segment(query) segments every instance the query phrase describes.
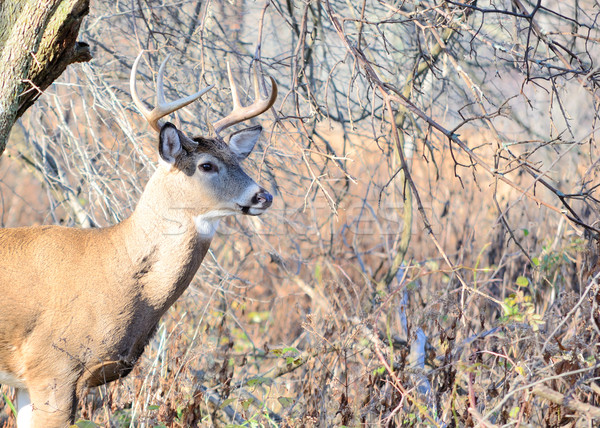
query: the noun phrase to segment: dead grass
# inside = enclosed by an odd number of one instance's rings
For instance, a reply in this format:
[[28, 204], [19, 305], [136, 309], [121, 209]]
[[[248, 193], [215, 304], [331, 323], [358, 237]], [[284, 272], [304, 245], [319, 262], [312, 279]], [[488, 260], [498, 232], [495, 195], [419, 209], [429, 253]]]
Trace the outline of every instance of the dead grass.
[[[104, 427], [145, 423], [151, 426], [205, 426], [237, 423], [257, 426], [422, 425], [470, 426], [487, 421], [488, 426], [524, 423], [553, 426], [584, 423], [597, 413], [596, 331], [592, 314], [597, 287], [587, 242], [576, 229], [545, 210], [523, 199], [506, 214], [520, 242], [535, 262], [529, 262], [499, 224], [485, 177], [466, 174], [454, 178], [453, 163], [443, 156], [438, 157], [437, 169], [424, 159], [415, 157], [414, 175], [434, 231], [455, 268], [450, 270], [417, 221], [413, 226], [413, 236], [403, 275], [387, 289], [376, 288], [374, 282], [389, 265], [390, 252], [402, 224], [393, 207], [384, 207], [378, 199], [387, 179], [380, 166], [381, 154], [368, 137], [356, 138], [355, 157], [345, 173], [354, 179], [348, 184], [332, 172], [326, 188], [340, 201], [337, 215], [331, 212], [325, 197], [306, 185], [300, 187], [288, 173], [297, 161], [271, 151], [264, 159], [282, 191], [271, 213], [263, 219], [231, 219], [212, 243], [213, 256], [204, 263], [194, 287], [172, 308], [136, 370], [126, 379], [93, 391], [81, 401], [81, 417]], [[4, 175], [2, 191], [5, 195], [20, 177], [15, 173]], [[428, 339], [423, 356], [415, 345], [420, 333]], [[516, 200], [510, 191], [497, 197], [505, 201]], [[405, 315], [408, 331], [401, 326]]]
[[[414, 138], [411, 173], [433, 235], [426, 228], [413, 200], [411, 225], [402, 219], [407, 191], [399, 179], [387, 124], [370, 117], [343, 129], [324, 116], [312, 116], [314, 105], [305, 100], [291, 106], [291, 98], [305, 93], [290, 84], [289, 71], [273, 58], [270, 73], [280, 73], [280, 123], [261, 122], [270, 131], [249, 163], [250, 174], [275, 193], [275, 205], [261, 218], [232, 218], [222, 224], [194, 284], [164, 317], [156, 336], [129, 377], [89, 392], [80, 402], [80, 418], [102, 426], [298, 426], [315, 427], [338, 426], [596, 426], [600, 413], [597, 352], [599, 313], [597, 242], [582, 227], [470, 164], [469, 157], [422, 124], [407, 126], [407, 139]], [[17, 164], [5, 156], [0, 160], [0, 217], [3, 226], [59, 222], [81, 224], [74, 212], [78, 205], [95, 225], [113, 224], [131, 211], [152, 168], [155, 140], [132, 109], [126, 87], [127, 70], [114, 71], [116, 60], [133, 59], [139, 46], [118, 32], [109, 34], [102, 21], [123, 29], [128, 15], [99, 2], [90, 36], [105, 43], [94, 64], [74, 70], [20, 122], [27, 135], [7, 149]], [[459, 130], [463, 141], [491, 163], [501, 144], [528, 140], [510, 147], [516, 159], [502, 157], [499, 171], [526, 162], [567, 194], [598, 182], [597, 149], [592, 130], [589, 139], [558, 140], [544, 145], [516, 134], [508, 115], [498, 139], [476, 122]], [[71, 196], [56, 196], [48, 179], [42, 185], [23, 172], [21, 155], [29, 156], [34, 142], [44, 147], [61, 168], [64, 188], [73, 189]], [[184, 129], [192, 129], [208, 115], [216, 115], [228, 91], [220, 89], [204, 105], [181, 115]], [[559, 200], [524, 172], [522, 165], [505, 174], [517, 185], [556, 207]], [[181, 89], [200, 66], [198, 45], [181, 55], [191, 66], [170, 68], [170, 84]], [[397, 253], [402, 230], [410, 227], [411, 241], [400, 272], [388, 287], [381, 282]], [[592, 198], [569, 200], [583, 222], [595, 225], [598, 209]], [[219, 56], [206, 58], [210, 82], [222, 83]], [[535, 105], [537, 94], [526, 92], [534, 121], [545, 115], [544, 102]], [[334, 115], [333, 95], [323, 100], [317, 93], [318, 105]], [[433, 106], [427, 112], [452, 124], [447, 111]], [[593, 119], [578, 116], [572, 120], [583, 129]], [[160, 25], [173, 24], [154, 9]], [[347, 102], [363, 103], [349, 90]], [[5, 418], [0, 425], [14, 427], [14, 418]], [[503, 89], [516, 83], [505, 79], [498, 83]], [[218, 45], [201, 48], [222, 53]], [[451, 94], [443, 101], [453, 108]], [[13, 392], [2, 386], [9, 399]]]

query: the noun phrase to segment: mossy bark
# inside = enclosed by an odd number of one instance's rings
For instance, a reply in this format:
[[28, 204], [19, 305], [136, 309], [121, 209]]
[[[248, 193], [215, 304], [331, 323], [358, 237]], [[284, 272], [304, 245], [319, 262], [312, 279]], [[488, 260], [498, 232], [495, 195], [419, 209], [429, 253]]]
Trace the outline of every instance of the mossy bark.
[[11, 129], [14, 123], [39, 96], [65, 69], [71, 63], [91, 60], [88, 44], [76, 42], [82, 18], [89, 12], [89, 0], [2, 0], [0, 4], [0, 157], [3, 152]]

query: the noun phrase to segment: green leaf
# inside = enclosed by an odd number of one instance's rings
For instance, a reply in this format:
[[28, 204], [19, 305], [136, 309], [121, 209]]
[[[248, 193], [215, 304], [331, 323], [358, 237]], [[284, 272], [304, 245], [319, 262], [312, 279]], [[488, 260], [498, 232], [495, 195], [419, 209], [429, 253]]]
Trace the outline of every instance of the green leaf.
[[286, 365], [292, 365], [296, 366], [302, 364], [303, 362], [302, 358], [298, 357], [286, 357]]
[[540, 264], [540, 261], [538, 257], [534, 257], [532, 258], [532, 262], [537, 268]]
[[529, 230], [527, 229], [522, 229], [523, 231], [524, 236], [528, 236], [529, 234]]
[[253, 386], [265, 384], [269, 384], [273, 381], [269, 378], [260, 376], [258, 376], [248, 380], [247, 383], [248, 386]]
[[98, 428], [99, 426], [93, 422], [88, 420], [79, 420], [73, 425], [76, 426], [78, 428]]
[[224, 400], [219, 407], [221, 409], [225, 408], [227, 406], [236, 400], [236, 398], [229, 398], [225, 400]]
[[374, 370], [373, 371], [373, 376], [383, 375], [384, 374], [386, 370], [384, 366], [380, 366], [380, 367]]
[[250, 323], [260, 324], [260, 323], [268, 320], [270, 315], [270, 311], [254, 311], [249, 313], [248, 314], [247, 316]]
[[288, 353], [290, 353], [299, 354], [300, 352], [294, 347], [286, 347], [284, 348], [275, 348], [270, 350], [274, 355], [279, 356], [283, 356]]
[[526, 287], [529, 285], [529, 281], [526, 277], [522, 276], [519, 276], [516, 281], [516, 284], [520, 287]]
[[247, 411], [254, 401], [254, 399], [253, 398], [249, 398], [241, 401], [241, 404], [244, 410]]
[[11, 410], [14, 416], [17, 417], [17, 413], [18, 413], [16, 409], [11, 401], [5, 393], [3, 393], [3, 396], [5, 401]]
[[292, 398], [282, 396], [277, 398], [282, 407], [285, 408], [286, 408], [292, 405], [294, 401]]

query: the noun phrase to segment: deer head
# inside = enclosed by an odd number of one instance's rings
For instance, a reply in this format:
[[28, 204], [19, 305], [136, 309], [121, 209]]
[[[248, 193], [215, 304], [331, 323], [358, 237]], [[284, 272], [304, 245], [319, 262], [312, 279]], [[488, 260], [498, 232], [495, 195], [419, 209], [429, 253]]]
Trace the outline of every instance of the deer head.
[[214, 233], [215, 224], [221, 217], [234, 214], [260, 215], [272, 204], [273, 196], [253, 181], [241, 168], [240, 162], [251, 153], [262, 132], [262, 126], [249, 127], [232, 133], [225, 138], [221, 137], [222, 131], [229, 127], [262, 114], [274, 104], [277, 94], [277, 86], [271, 77], [271, 94], [263, 98], [259, 90], [257, 71], [253, 68], [255, 100], [251, 105], [244, 107], [239, 100], [238, 91], [228, 65], [228, 74], [233, 100], [233, 109], [230, 114], [214, 123], [214, 135], [210, 137], [189, 137], [170, 123], [164, 123], [162, 118], [196, 100], [214, 86], [209, 86], [192, 95], [169, 103], [165, 101], [163, 83], [165, 66], [168, 58], [161, 64], [157, 80], [156, 105], [152, 110], [147, 109], [138, 96], [135, 82], [141, 53], [136, 60], [132, 69], [130, 83], [133, 100], [152, 128], [159, 131], [159, 152], [162, 166], [166, 175], [171, 176], [169, 181], [174, 187], [170, 193], [172, 204], [185, 204], [185, 208], [194, 218], [199, 234], [208, 235]]

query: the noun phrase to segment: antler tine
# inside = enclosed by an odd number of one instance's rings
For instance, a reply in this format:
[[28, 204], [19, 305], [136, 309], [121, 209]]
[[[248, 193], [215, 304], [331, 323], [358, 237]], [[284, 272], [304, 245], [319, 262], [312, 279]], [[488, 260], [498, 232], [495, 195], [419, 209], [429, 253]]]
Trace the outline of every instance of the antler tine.
[[273, 106], [277, 97], [277, 85], [274, 79], [269, 76], [271, 83], [271, 93], [267, 98], [263, 98], [260, 92], [258, 80], [258, 74], [256, 65], [253, 67], [255, 100], [251, 105], [244, 107], [243, 108], [239, 100], [237, 88], [233, 79], [230, 68], [228, 63], [228, 75], [232, 93], [233, 105], [233, 109], [231, 113], [213, 124], [213, 126], [217, 135], [226, 128], [259, 115], [263, 113]]
[[241, 108], [242, 108], [239, 98], [239, 96], [237, 86], [233, 78], [231, 71], [229, 62], [227, 62], [227, 66], [228, 78], [231, 90], [231, 94], [233, 103], [233, 109], [235, 110]]
[[172, 54], [168, 54], [161, 64], [159, 68], [157, 79], [156, 100], [158, 105], [165, 104], [164, 89], [164, 70], [167, 62], [170, 58]]
[[145, 51], [141, 51], [133, 65], [130, 78], [130, 89], [133, 100], [135, 104], [152, 128], [159, 132], [162, 126], [162, 118], [171, 113], [186, 106], [199, 98], [214, 87], [214, 84], [206, 87], [196, 93], [169, 103], [165, 102], [164, 91], [164, 71], [166, 64], [170, 57], [170, 55], [163, 61], [160, 67], [157, 79], [156, 100], [157, 105], [151, 110], [146, 107], [137, 94], [136, 81], [137, 68], [142, 55]]
[[149, 117], [150, 111], [143, 103], [137, 94], [136, 79], [138, 65], [141, 59], [142, 55], [144, 51], [141, 51], [134, 62], [131, 72], [130, 77], [130, 89], [131, 95], [135, 105], [145, 118]]

